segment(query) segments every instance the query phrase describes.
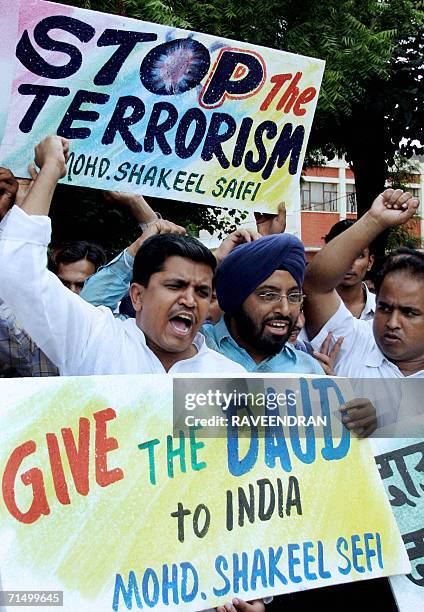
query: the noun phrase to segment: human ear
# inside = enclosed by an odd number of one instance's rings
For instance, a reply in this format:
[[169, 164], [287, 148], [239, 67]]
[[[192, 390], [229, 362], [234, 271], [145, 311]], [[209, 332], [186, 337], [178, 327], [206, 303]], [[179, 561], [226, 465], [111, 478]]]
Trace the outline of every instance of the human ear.
[[130, 291], [129, 291], [132, 303], [135, 311], [140, 312], [142, 308], [143, 299], [144, 295], [145, 288], [141, 285], [137, 283], [132, 283], [130, 287]]

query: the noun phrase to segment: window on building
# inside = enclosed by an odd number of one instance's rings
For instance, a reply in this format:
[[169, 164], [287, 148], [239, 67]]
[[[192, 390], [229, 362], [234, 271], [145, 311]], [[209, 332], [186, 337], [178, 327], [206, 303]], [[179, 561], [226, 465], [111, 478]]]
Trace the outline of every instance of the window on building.
[[301, 187], [301, 193], [302, 209], [305, 210], [320, 211], [337, 212], [338, 210], [337, 184], [335, 183], [304, 181]]
[[357, 207], [356, 194], [355, 185], [353, 184], [346, 184], [346, 212], [349, 213], [357, 213]]
[[301, 185], [301, 206], [302, 210], [311, 210], [310, 199], [310, 184], [311, 183], [303, 181]]

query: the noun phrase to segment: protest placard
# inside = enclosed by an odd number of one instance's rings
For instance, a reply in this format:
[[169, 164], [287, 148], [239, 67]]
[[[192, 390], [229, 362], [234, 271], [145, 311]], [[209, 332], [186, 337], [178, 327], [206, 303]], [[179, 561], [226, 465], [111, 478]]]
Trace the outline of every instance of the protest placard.
[[396, 576], [390, 579], [395, 598], [400, 612], [408, 612], [415, 609], [421, 609], [424, 601], [424, 439], [385, 438], [372, 440], [372, 444], [380, 474], [382, 479], [412, 565], [412, 572], [406, 576]]
[[0, 162], [19, 176], [26, 176], [34, 146], [46, 135], [54, 132], [71, 140], [71, 155], [65, 182], [76, 185], [137, 192], [147, 195], [225, 207], [275, 212], [279, 201], [285, 200], [288, 208], [300, 205], [299, 180], [324, 68], [323, 61], [208, 35], [38, 0], [19, 0], [11, 11], [8, 0], [0, 0], [4, 40], [0, 46], [0, 62], [13, 69], [13, 84], [7, 83], [0, 104], [0, 137], [4, 131], [0, 151]]
[[[147, 609], [193, 611], [208, 608], [236, 596], [247, 599], [340, 583], [409, 572], [411, 568], [367, 440], [352, 439], [348, 430], [327, 425], [310, 430], [302, 439], [298, 431], [267, 424], [261, 437], [249, 426], [250, 435], [202, 438], [199, 426], [191, 427], [188, 433], [173, 432], [172, 378], [161, 375], [0, 380], [2, 427], [0, 431], [0, 476], [2, 483], [0, 503], [0, 576], [4, 596], [22, 597], [35, 591], [47, 597], [63, 592], [64, 611]], [[336, 412], [345, 399], [342, 383], [328, 378], [300, 379], [287, 383], [286, 399], [298, 415], [306, 415], [312, 403], [321, 405], [323, 417]], [[192, 392], [183, 406], [193, 415]]]

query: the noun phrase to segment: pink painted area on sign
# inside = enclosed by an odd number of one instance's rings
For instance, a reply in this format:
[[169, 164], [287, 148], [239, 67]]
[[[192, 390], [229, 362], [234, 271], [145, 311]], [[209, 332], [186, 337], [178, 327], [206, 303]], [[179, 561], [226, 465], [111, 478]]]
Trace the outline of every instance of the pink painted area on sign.
[[4, 28], [0, 40], [0, 68], [2, 76], [2, 94], [0, 98], [0, 142], [2, 141], [6, 123], [7, 116], [10, 105], [13, 78], [14, 76], [14, 62], [9, 59], [13, 58], [15, 49], [19, 14], [19, 2], [11, 5], [9, 0], [0, 0], [0, 11], [2, 15], [8, 14], [8, 27]]
[[50, 2], [44, 2], [40, 3], [39, 0], [28, 0], [25, 2], [18, 2], [21, 6], [19, 21], [18, 33], [19, 37], [25, 29], [32, 30], [35, 25], [42, 19], [50, 16], [61, 15], [72, 16], [75, 11], [74, 7]]
[[[121, 29], [128, 29], [128, 22], [134, 22], [134, 29], [140, 30], [140, 21], [126, 19], [116, 15], [99, 13], [95, 11], [81, 9], [61, 4], [36, 0], [31, 0], [27, 2], [17, 2], [14, 9], [19, 11], [19, 19], [17, 37], [16, 31], [11, 34], [11, 55], [14, 55], [14, 47], [24, 31], [28, 31], [30, 39], [42, 57], [47, 53], [49, 62], [58, 65], [62, 64], [67, 56], [62, 52], [44, 51], [38, 48], [34, 42], [33, 33], [34, 28], [43, 18], [55, 16], [65, 16], [80, 20], [92, 26], [96, 32], [90, 41], [82, 43], [71, 34], [58, 30], [52, 30], [52, 39], [65, 41], [78, 47], [83, 53], [85, 59], [90, 58], [90, 52], [96, 50], [98, 38], [106, 28]], [[14, 79], [12, 91], [16, 93], [20, 85], [24, 83], [38, 84], [43, 82], [43, 78], [25, 69], [22, 65], [18, 63]], [[81, 81], [91, 80], [85, 73], [84, 64], [80, 70], [80, 77]], [[8, 0], [0, 0], [5, 6]], [[66, 83], [66, 79], [62, 80]]]

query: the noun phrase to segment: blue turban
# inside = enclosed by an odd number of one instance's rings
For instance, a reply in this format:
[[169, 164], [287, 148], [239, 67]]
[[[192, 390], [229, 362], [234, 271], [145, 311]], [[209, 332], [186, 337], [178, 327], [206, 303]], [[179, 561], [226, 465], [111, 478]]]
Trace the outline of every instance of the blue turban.
[[237, 309], [257, 287], [277, 270], [287, 270], [293, 277], [300, 288], [302, 288], [306, 263], [304, 247], [301, 241], [294, 235], [284, 233], [266, 236], [254, 241], [237, 246], [223, 261], [218, 270], [216, 281], [216, 291], [219, 304], [223, 312], [230, 313]]

